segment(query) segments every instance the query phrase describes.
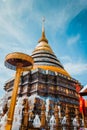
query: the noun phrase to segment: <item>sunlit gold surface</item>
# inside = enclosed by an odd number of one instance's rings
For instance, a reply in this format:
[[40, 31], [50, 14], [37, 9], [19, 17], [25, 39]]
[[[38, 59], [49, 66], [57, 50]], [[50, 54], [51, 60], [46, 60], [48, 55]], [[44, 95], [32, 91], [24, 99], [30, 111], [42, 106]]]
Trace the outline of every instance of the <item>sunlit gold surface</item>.
[[41, 109], [41, 127], [44, 128], [45, 128], [46, 122], [46, 117], [45, 113], [46, 107], [45, 109], [45, 104], [43, 102]]
[[[11, 53], [7, 55], [5, 59], [5, 64], [7, 61], [9, 65], [16, 66], [20, 63], [18, 62], [23, 63], [22, 64], [22, 68], [23, 67], [29, 66], [33, 64], [33, 60], [32, 57], [23, 53], [17, 52], [13, 52], [15, 53]], [[21, 61], [17, 62], [14, 60], [19, 60]], [[8, 66], [7, 66], [8, 68], [10, 67]]]
[[38, 42], [44, 41], [48, 43], [48, 41], [45, 36], [45, 32], [43, 30], [42, 32], [42, 36], [39, 40]]
[[45, 70], [49, 70], [52, 71], [57, 72], [66, 76], [70, 77], [70, 75], [63, 69], [58, 67], [52, 66], [46, 66], [38, 65], [34, 65], [33, 68], [34, 69], [40, 68]]
[[9, 109], [8, 114], [7, 122], [5, 130], [11, 130], [12, 128], [13, 117], [15, 108], [16, 101], [18, 89], [18, 87], [20, 79], [21, 72], [21, 68], [17, 68], [16, 74], [15, 77], [14, 86], [12, 94], [11, 101]]
[[49, 45], [50, 44], [48, 44], [44, 41], [43, 41], [38, 44], [33, 52], [33, 53], [41, 50], [47, 51], [51, 53], [52, 54], [54, 54], [52, 50]]
[[45, 35], [45, 31], [44, 24], [45, 20], [43, 20], [42, 25], [42, 35], [38, 42], [41, 43], [39, 42], [44, 41], [48, 43], [48, 41]]

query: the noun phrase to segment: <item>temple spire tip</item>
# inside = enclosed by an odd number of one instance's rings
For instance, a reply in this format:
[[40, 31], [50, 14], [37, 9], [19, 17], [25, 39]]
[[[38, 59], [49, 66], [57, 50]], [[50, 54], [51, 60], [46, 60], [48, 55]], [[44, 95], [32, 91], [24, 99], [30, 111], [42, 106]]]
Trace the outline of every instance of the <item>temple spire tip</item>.
[[45, 32], [44, 26], [45, 22], [45, 17], [42, 17], [42, 32], [46, 33]]
[[48, 43], [48, 40], [46, 39], [45, 32], [44, 24], [45, 22], [45, 17], [42, 17], [42, 35], [39, 41], [37, 42], [41, 43], [39, 42], [44, 41]]

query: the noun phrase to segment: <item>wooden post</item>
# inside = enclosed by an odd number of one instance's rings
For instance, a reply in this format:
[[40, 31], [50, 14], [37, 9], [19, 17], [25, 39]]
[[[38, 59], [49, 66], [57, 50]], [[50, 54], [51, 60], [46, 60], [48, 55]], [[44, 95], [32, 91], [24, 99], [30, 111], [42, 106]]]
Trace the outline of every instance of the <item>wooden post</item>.
[[76, 118], [79, 126], [80, 128], [80, 124], [79, 113], [77, 106], [75, 109]]
[[82, 116], [84, 123], [84, 128], [86, 128], [85, 117], [83, 111], [82, 112]]
[[28, 110], [29, 112], [29, 106], [28, 99], [24, 99], [24, 101], [23, 105], [24, 105], [23, 118], [21, 129], [22, 130], [27, 130], [28, 129], [28, 125], [29, 115]]
[[54, 114], [56, 122], [55, 129], [58, 130], [59, 122], [58, 110], [59, 112], [58, 107], [59, 106], [55, 105], [54, 112]]
[[17, 67], [16, 72], [16, 74], [14, 84], [12, 95], [10, 106], [8, 114], [7, 123], [5, 129], [6, 130], [11, 130], [12, 126], [13, 119], [14, 113], [16, 102], [17, 95], [19, 82], [20, 80], [21, 71], [21, 67]]
[[43, 103], [41, 109], [41, 128], [45, 128], [46, 127], [45, 124], [46, 126], [46, 121], [45, 108], [45, 103]]
[[[8, 113], [7, 123], [5, 127], [5, 130], [11, 130], [12, 128], [13, 119], [14, 113], [16, 102], [16, 100], [18, 92], [18, 87], [19, 85], [21, 72], [25, 70], [25, 69], [29, 69], [29, 70], [31, 69], [33, 64], [33, 60], [32, 57], [23, 53], [17, 52], [13, 52], [15, 53], [11, 53], [6, 56], [5, 61], [5, 66], [9, 68], [9, 69], [16, 70], [16, 74], [14, 84], [13, 90], [12, 94], [11, 101]], [[30, 68], [27, 68], [28, 67]]]
[[67, 128], [67, 130], [70, 130], [70, 125], [69, 112], [68, 105], [66, 105], [66, 111], [65, 112], [66, 118], [67, 124], [66, 122]]

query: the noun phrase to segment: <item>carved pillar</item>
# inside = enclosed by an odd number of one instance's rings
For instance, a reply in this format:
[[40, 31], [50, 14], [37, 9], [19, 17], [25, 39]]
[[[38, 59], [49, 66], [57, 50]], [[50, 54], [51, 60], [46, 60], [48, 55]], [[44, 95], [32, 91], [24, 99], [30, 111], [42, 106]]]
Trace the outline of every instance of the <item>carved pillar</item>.
[[55, 119], [56, 121], [55, 126], [55, 130], [58, 130], [59, 122], [58, 110], [59, 112], [58, 107], [59, 106], [55, 105], [54, 112]]
[[76, 106], [75, 111], [76, 119], [78, 123], [78, 126], [80, 126], [80, 120], [78, 108]]
[[27, 130], [28, 129], [28, 125], [29, 113], [28, 114], [29, 108], [28, 99], [24, 99], [24, 103], [23, 104], [24, 106], [23, 117], [21, 130]]
[[66, 112], [65, 110], [66, 120], [67, 130], [70, 130], [70, 123], [69, 112], [68, 105], [66, 105]]
[[11, 101], [10, 106], [8, 112], [7, 123], [5, 129], [6, 130], [11, 130], [12, 128], [13, 119], [14, 113], [16, 102], [17, 95], [19, 83], [20, 81], [20, 77], [22, 69], [21, 67], [17, 67], [16, 69], [16, 73], [15, 78], [14, 85], [12, 93]]
[[45, 110], [45, 104], [43, 102], [41, 109], [41, 128], [45, 128], [46, 123], [46, 119]]
[[87, 128], [87, 116], [85, 116], [85, 128]]

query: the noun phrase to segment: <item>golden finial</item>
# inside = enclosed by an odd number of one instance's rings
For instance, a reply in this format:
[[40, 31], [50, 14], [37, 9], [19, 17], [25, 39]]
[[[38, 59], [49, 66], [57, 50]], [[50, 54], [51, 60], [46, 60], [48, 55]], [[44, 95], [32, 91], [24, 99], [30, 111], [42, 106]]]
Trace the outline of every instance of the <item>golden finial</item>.
[[39, 41], [37, 42], [41, 43], [39, 42], [44, 41], [48, 43], [48, 41], [45, 36], [45, 29], [44, 29], [45, 17], [43, 17], [42, 20], [42, 35]]
[[42, 32], [44, 32], [44, 27], [45, 21], [45, 17], [42, 17]]
[[45, 23], [45, 17], [43, 16], [42, 18], [42, 22]]

